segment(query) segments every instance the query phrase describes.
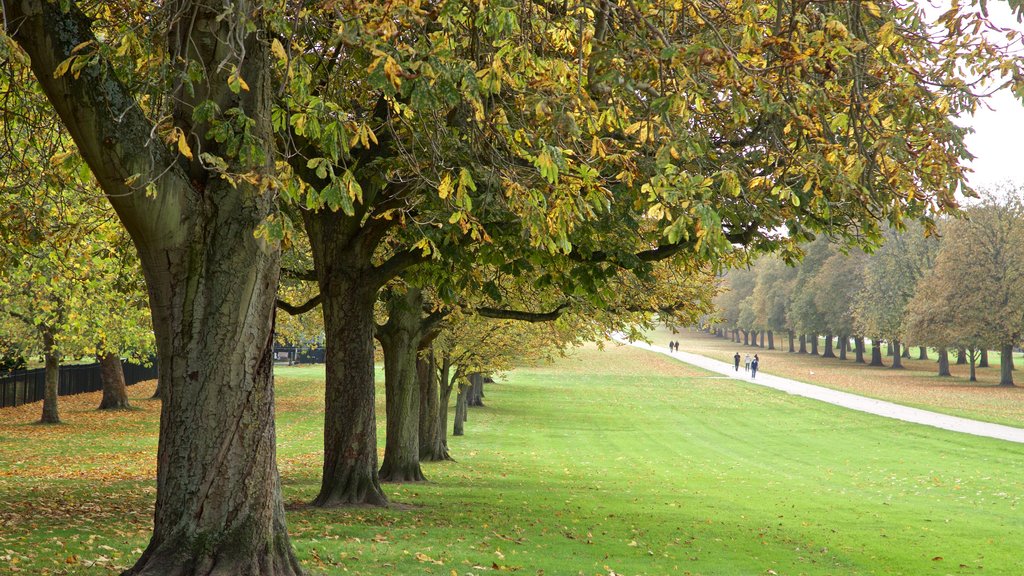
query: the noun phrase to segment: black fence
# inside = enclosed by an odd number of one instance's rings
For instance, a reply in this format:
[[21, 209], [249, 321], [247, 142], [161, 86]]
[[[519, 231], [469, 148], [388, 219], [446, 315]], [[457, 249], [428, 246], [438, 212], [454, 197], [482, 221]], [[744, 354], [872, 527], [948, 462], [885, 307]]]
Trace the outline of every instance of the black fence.
[[[42, 400], [44, 396], [45, 384], [45, 369], [18, 371], [0, 375], [0, 408], [11, 407]], [[102, 390], [101, 372], [100, 365], [96, 364], [61, 366], [59, 373], [58, 395], [63, 396]], [[143, 381], [157, 378], [157, 368], [155, 364], [148, 367], [125, 362], [123, 366], [126, 384], [131, 385]]]

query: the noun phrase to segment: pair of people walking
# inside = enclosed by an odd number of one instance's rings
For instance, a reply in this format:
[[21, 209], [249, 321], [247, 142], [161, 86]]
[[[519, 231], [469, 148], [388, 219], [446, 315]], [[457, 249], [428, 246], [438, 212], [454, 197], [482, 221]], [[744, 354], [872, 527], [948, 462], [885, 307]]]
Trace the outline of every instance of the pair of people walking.
[[669, 346], [670, 352], [678, 352], [679, 348], [679, 344], [678, 341], [670, 341]]
[[[750, 372], [752, 378], [756, 377], [756, 373], [759, 365], [759, 359], [757, 354], [753, 355], [753, 360], [748, 353], [745, 358], [744, 368], [745, 372]], [[733, 356], [735, 369], [738, 373], [741, 357], [739, 352], [738, 352]]]

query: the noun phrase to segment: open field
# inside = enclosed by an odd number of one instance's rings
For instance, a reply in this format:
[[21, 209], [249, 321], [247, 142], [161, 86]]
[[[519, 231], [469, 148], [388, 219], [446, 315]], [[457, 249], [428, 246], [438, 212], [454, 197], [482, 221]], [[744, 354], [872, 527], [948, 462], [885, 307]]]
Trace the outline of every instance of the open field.
[[[428, 574], [461, 576], [511, 572], [533, 575], [878, 575], [1024, 574], [1024, 559], [1011, 544], [1024, 538], [1021, 510], [1024, 446], [941, 431], [860, 414], [708, 374], [656, 354], [611, 345], [603, 352], [589, 347], [551, 366], [519, 369], [485, 390], [487, 407], [471, 410], [466, 437], [449, 439], [457, 462], [425, 466], [430, 484], [385, 487], [390, 497], [402, 506], [386, 509], [315, 510], [304, 505], [318, 491], [322, 421], [322, 366], [278, 370], [278, 425], [279, 459], [293, 542], [308, 569], [314, 574]], [[131, 388], [138, 411], [97, 414], [98, 394], [62, 399], [65, 424], [51, 429], [28, 424], [38, 417], [38, 405], [0, 411], [0, 573], [99, 575], [130, 565], [148, 541], [152, 509], [158, 403], [143, 399], [153, 388], [142, 384]]]
[[[956, 366], [951, 358], [951, 377], [938, 377], [934, 350], [930, 360], [917, 360], [917, 348], [912, 349], [913, 359], [903, 359], [904, 370], [890, 370], [891, 357], [883, 356], [886, 367], [872, 367], [855, 363], [851, 352], [846, 360], [828, 359], [817, 356], [787, 353], [785, 338], [776, 338], [776, 351], [740, 345], [728, 340], [686, 330], [673, 334], [666, 330], [659, 330], [649, 334], [656, 345], [665, 346], [672, 339], [680, 341], [680, 349], [731, 363], [735, 353], [760, 355], [760, 370], [799, 381], [851, 392], [906, 405], [995, 423], [1024, 427], [1024, 370], [1013, 373], [1018, 387], [999, 387], [999, 354], [990, 351], [990, 368], [977, 368], [978, 382], [968, 382], [969, 366]], [[1016, 359], [1019, 370], [1020, 358]]]

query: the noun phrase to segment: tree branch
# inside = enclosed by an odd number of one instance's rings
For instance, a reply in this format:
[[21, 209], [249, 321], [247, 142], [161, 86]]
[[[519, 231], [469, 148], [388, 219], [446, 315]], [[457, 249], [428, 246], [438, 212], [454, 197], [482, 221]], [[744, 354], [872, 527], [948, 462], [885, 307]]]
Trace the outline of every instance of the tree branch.
[[478, 307], [470, 310], [483, 317], [498, 319], [504, 319], [531, 322], [545, 322], [557, 320], [571, 304], [567, 302], [564, 302], [550, 312], [542, 313], [523, 311], [485, 307]]
[[322, 300], [322, 294], [318, 294], [301, 305], [293, 305], [280, 299], [275, 299], [275, 304], [277, 308], [284, 311], [293, 316], [300, 315], [314, 308], [320, 304]]

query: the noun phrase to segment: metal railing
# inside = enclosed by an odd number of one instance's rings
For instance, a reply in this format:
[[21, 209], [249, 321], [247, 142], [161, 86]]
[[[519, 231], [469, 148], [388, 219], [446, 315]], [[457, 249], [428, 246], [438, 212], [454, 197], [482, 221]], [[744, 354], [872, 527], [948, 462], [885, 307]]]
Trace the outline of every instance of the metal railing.
[[[0, 408], [12, 407], [27, 403], [35, 402], [43, 399], [45, 388], [45, 369], [37, 369], [10, 372], [6, 374], [0, 374]], [[99, 363], [87, 365], [60, 366], [59, 374], [58, 395], [65, 396], [102, 390], [101, 370]], [[123, 366], [126, 384], [131, 385], [158, 377], [155, 362], [150, 368], [124, 361]]]

